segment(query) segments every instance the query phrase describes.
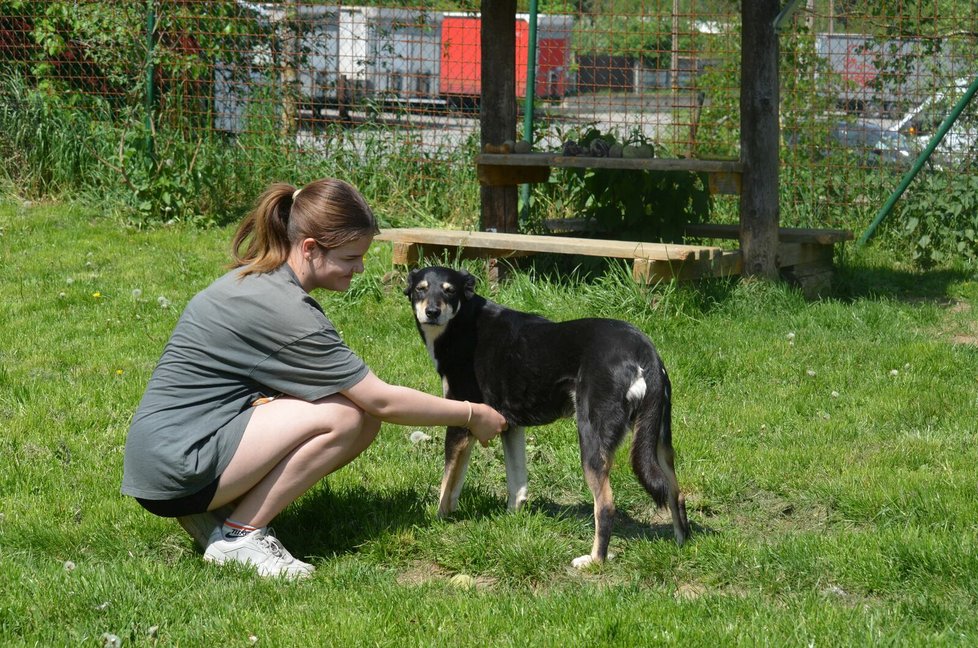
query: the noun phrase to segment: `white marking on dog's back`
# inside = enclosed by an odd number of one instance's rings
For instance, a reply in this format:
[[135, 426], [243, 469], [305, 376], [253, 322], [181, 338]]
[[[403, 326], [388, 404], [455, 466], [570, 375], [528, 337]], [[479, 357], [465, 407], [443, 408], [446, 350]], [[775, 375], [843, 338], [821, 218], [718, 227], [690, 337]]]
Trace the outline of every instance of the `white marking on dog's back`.
[[636, 378], [630, 386], [626, 394], [626, 399], [630, 401], [637, 402], [641, 401], [645, 397], [647, 386], [644, 377], [644, 373], [641, 367], [638, 367], [638, 373]]

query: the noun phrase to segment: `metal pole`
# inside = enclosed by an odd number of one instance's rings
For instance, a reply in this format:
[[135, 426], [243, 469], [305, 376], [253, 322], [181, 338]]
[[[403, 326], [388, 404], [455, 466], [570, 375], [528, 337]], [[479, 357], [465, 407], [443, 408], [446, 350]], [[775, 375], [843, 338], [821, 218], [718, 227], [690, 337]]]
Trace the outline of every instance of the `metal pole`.
[[978, 76], [972, 82], [964, 94], [955, 105], [950, 113], [943, 121], [937, 131], [920, 154], [912, 167], [903, 177], [899, 185], [880, 210], [873, 221], [857, 242], [859, 246], [864, 245], [872, 236], [879, 225], [891, 211], [917, 174], [922, 168], [978, 90]]
[[[537, 39], [537, 0], [530, 0], [529, 7], [529, 23], [526, 84], [524, 107], [524, 120], [523, 139], [532, 144], [533, 138], [535, 79]], [[530, 192], [531, 188], [529, 184], [523, 184], [519, 187], [522, 204], [520, 218], [524, 220], [529, 217]]]
[[154, 126], [153, 122], [155, 102], [155, 65], [154, 58], [156, 13], [154, 0], [147, 0], [146, 31], [146, 37], [147, 51], [145, 69], [145, 122], [147, 131], [146, 152], [149, 159], [153, 161], [155, 157]]

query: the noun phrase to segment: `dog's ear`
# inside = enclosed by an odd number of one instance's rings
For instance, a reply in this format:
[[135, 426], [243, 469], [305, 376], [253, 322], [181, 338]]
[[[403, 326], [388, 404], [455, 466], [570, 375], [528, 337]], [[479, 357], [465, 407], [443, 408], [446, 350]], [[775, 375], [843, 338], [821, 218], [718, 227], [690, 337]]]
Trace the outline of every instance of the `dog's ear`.
[[421, 274], [423, 270], [421, 268], [417, 268], [410, 271], [407, 277], [406, 285], [403, 291], [404, 294], [409, 296], [411, 294], [412, 288], [417, 281], [417, 279]]
[[476, 277], [463, 269], [458, 272], [462, 275], [463, 281], [463, 294], [465, 299], [470, 299], [475, 295]]

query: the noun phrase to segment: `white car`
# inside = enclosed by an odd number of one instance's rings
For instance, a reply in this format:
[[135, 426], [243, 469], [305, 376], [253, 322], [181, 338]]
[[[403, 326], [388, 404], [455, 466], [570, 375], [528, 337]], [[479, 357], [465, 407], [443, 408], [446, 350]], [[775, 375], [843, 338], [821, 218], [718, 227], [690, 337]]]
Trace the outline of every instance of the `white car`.
[[[893, 125], [892, 129], [898, 131], [916, 142], [918, 149], [922, 150], [930, 141], [943, 121], [950, 113], [971, 84], [972, 78], [958, 78], [948, 89], [940, 90], [910, 110]], [[934, 151], [934, 163], [954, 166], [978, 163], [978, 98], [973, 98]]]

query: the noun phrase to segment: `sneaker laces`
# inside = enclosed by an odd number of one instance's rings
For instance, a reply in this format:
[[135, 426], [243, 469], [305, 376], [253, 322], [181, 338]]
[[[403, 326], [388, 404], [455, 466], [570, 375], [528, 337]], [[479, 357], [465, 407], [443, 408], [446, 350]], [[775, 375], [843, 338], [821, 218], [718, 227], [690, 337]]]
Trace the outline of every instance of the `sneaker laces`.
[[268, 550], [274, 557], [291, 561], [292, 557], [279, 540], [273, 534], [273, 530], [269, 529], [257, 539], [259, 545]]

